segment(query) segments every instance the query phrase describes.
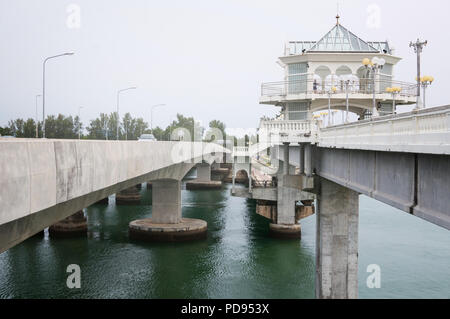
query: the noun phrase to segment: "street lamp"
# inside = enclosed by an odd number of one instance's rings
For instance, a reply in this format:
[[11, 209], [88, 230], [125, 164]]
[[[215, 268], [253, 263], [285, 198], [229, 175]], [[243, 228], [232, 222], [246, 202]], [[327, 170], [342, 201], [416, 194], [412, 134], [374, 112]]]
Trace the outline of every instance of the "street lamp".
[[136, 87], [131, 87], [123, 89], [122, 89], [117, 92], [117, 120], [116, 137], [118, 141], [119, 139], [119, 128], [120, 120], [119, 111], [120, 97], [120, 93], [130, 90], [133, 90], [138, 88]]
[[38, 138], [38, 101], [39, 97], [42, 97], [42, 95], [38, 94], [40, 95], [36, 95], [36, 138]]
[[332, 125], [331, 112], [331, 97], [335, 92], [336, 94], [337, 88], [333, 86], [333, 88], [332, 86], [328, 92], [328, 126], [330, 126]]
[[434, 77], [430, 76], [423, 76], [420, 80], [421, 84], [423, 88], [423, 108], [427, 107], [426, 106], [426, 91], [427, 87], [433, 83], [434, 81]]
[[78, 138], [80, 141], [81, 137], [81, 120], [80, 116], [81, 110], [82, 109], [84, 108], [81, 106], [78, 108], [78, 112], [79, 126], [79, 131], [78, 136], [79, 134]]
[[416, 42], [417, 43], [410, 42], [410, 47], [414, 48], [414, 52], [416, 53], [417, 57], [417, 96], [416, 109], [420, 109], [422, 108], [420, 96], [420, 92], [421, 80], [420, 82], [421, 76], [421, 55], [424, 46], [427, 46], [428, 41], [421, 42], [418, 38]]
[[43, 111], [43, 137], [44, 139], [46, 134], [45, 129], [45, 84], [46, 64], [48, 60], [64, 56], [69, 56], [74, 55], [74, 52], [68, 52], [66, 53], [65, 53], [49, 57], [46, 58], [43, 63], [43, 91], [42, 95]]
[[345, 123], [348, 123], [349, 121], [349, 94], [348, 90], [349, 88], [350, 80], [346, 80], [345, 82], [346, 98], [346, 110]]
[[151, 125], [150, 127], [153, 134], [153, 111], [156, 107], [165, 106], [167, 105], [165, 104], [159, 104], [151, 106]]
[[402, 88], [400, 87], [388, 87], [387, 89], [386, 87], [386, 92], [391, 93], [393, 98], [393, 102], [392, 113], [394, 116], [396, 113], [396, 98], [397, 94], [399, 94], [402, 90]]
[[376, 90], [375, 86], [376, 82], [376, 76], [378, 72], [378, 70], [381, 70], [384, 66], [386, 62], [383, 58], [374, 57], [372, 60], [365, 58], [362, 62], [366, 69], [370, 70], [372, 74], [372, 81], [373, 101], [373, 105], [372, 116], [379, 116], [378, 109], [377, 111], [376, 96]]

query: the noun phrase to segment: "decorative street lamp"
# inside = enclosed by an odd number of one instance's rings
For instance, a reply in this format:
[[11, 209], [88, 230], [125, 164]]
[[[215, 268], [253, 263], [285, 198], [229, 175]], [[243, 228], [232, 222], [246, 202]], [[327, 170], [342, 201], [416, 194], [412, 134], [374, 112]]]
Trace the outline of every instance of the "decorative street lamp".
[[131, 90], [137, 89], [137, 87], [131, 87], [123, 89], [122, 89], [117, 92], [117, 120], [116, 135], [116, 139], [119, 140], [119, 130], [120, 118], [119, 113], [120, 95], [121, 93], [126, 91]]
[[377, 76], [379, 70], [383, 69], [384, 66], [386, 62], [383, 58], [374, 57], [372, 60], [365, 58], [362, 62], [366, 69], [370, 70], [372, 74], [372, 81], [373, 101], [373, 105], [372, 116], [379, 116], [379, 113], [377, 108], [376, 99], [376, 90], [375, 86], [376, 82], [376, 74]]
[[433, 83], [434, 81], [434, 77], [430, 76], [423, 76], [420, 80], [421, 84], [423, 88], [423, 108], [427, 107], [426, 106], [426, 91], [427, 87]]
[[337, 88], [333, 86], [333, 88], [332, 86], [328, 92], [328, 126], [330, 126], [332, 125], [331, 106], [331, 99], [332, 95], [336, 93], [337, 89]]
[[391, 93], [393, 98], [393, 103], [392, 114], [395, 115], [396, 113], [396, 97], [402, 90], [402, 88], [400, 87], [388, 87], [387, 89], [386, 87], [386, 92]]
[[45, 128], [45, 83], [46, 85], [45, 81], [46, 77], [45, 78], [46, 70], [46, 64], [48, 60], [64, 56], [69, 56], [74, 55], [74, 52], [67, 52], [69, 53], [65, 53], [49, 57], [46, 58], [43, 63], [43, 91], [42, 95], [43, 111], [43, 137], [44, 139], [46, 135]]
[[159, 104], [151, 106], [151, 125], [150, 127], [153, 134], [153, 112], [154, 108], [162, 106], [166, 106], [166, 104]]
[[420, 96], [420, 91], [421, 81], [420, 83], [421, 75], [421, 55], [424, 46], [427, 46], [428, 41], [421, 42], [418, 38], [416, 42], [417, 43], [410, 42], [409, 46], [414, 48], [414, 51], [417, 55], [417, 96], [416, 109], [420, 109], [422, 108]]

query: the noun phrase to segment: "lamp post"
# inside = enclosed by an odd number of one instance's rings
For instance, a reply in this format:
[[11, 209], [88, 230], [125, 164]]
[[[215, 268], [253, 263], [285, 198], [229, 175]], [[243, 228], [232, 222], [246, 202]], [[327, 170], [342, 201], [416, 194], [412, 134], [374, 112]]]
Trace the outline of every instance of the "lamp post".
[[153, 110], [158, 107], [162, 106], [166, 106], [166, 104], [159, 104], [151, 106], [151, 118], [150, 127], [153, 134]]
[[74, 52], [68, 52], [66, 53], [65, 53], [49, 57], [46, 58], [43, 63], [43, 90], [42, 94], [43, 114], [43, 137], [44, 139], [46, 135], [45, 128], [45, 83], [46, 85], [45, 81], [46, 77], [45, 78], [46, 70], [46, 63], [51, 59], [52, 59], [64, 56], [69, 56], [74, 55]]
[[391, 93], [393, 98], [392, 114], [395, 115], [396, 113], [396, 97], [402, 90], [402, 88], [400, 87], [388, 87], [387, 89], [386, 87], [386, 92]]
[[434, 81], [434, 77], [430, 76], [425, 76], [421, 78], [420, 81], [423, 88], [423, 108], [427, 107], [426, 106], [426, 91], [427, 87], [433, 83]]
[[40, 95], [36, 95], [36, 138], [38, 138], [38, 101], [39, 97], [42, 97], [42, 95], [38, 94]]
[[120, 118], [119, 113], [120, 95], [121, 93], [126, 91], [131, 90], [137, 89], [137, 87], [131, 87], [123, 89], [122, 89], [117, 92], [117, 120], [116, 135], [116, 139], [119, 140], [119, 130]]
[[378, 72], [378, 70], [381, 70], [384, 66], [386, 62], [383, 58], [374, 57], [372, 60], [365, 58], [362, 62], [366, 69], [370, 70], [372, 74], [372, 82], [373, 100], [373, 104], [372, 117], [376, 116], [380, 116], [377, 108], [376, 99], [376, 76]]
[[79, 126], [78, 131], [79, 129], [78, 136], [79, 141], [81, 138], [81, 121], [80, 117], [81, 109], [83, 109], [83, 108], [81, 105], [78, 109], [78, 116], [79, 122]]
[[418, 38], [415, 43], [411, 42], [410, 42], [409, 46], [413, 48], [417, 56], [417, 96], [416, 109], [420, 109], [424, 106], [421, 105], [420, 93], [421, 80], [420, 82], [421, 76], [421, 55], [424, 46], [427, 46], [428, 41], [421, 42]]
[[331, 97], [335, 92], [336, 94], [337, 88], [333, 86], [333, 88], [332, 86], [328, 92], [328, 126], [330, 126], [332, 125], [331, 110]]
[[348, 90], [349, 88], [350, 80], [346, 80], [345, 82], [346, 98], [346, 110], [345, 123], [348, 123], [349, 119], [349, 94]]

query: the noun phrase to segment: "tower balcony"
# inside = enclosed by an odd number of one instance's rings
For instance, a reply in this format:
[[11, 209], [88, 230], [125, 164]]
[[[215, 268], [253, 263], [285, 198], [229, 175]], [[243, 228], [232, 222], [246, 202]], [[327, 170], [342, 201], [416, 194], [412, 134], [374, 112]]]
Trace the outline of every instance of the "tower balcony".
[[[313, 80], [313, 76], [308, 75], [307, 79], [285, 81], [279, 82], [263, 83], [261, 87], [261, 93], [260, 104], [275, 105], [283, 105], [288, 102], [308, 100], [313, 101], [312, 110], [318, 109], [313, 104], [320, 105], [323, 109], [323, 105], [327, 105], [329, 97], [334, 101], [338, 100], [345, 101], [348, 93], [349, 100], [356, 104], [372, 104], [374, 90], [377, 102], [391, 102], [395, 99], [397, 105], [416, 103], [417, 93], [417, 84], [383, 79], [371, 79], [361, 78], [355, 81], [351, 81], [347, 86], [344, 80], [322, 81]], [[390, 87], [397, 87], [402, 90], [398, 93], [390, 93], [385, 90]], [[334, 86], [335, 90], [332, 94], [329, 94]]]

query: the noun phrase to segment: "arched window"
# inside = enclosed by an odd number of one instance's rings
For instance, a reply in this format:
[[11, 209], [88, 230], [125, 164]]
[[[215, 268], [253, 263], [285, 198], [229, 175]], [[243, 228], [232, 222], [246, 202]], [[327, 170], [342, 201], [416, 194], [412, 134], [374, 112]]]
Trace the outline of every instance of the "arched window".
[[[318, 83], [318, 88], [320, 88], [320, 90], [325, 90], [326, 84], [326, 78], [331, 75], [331, 70], [326, 66], [319, 66], [314, 72], [315, 79], [317, 79]], [[319, 83], [319, 79], [320, 77], [320, 81]]]

